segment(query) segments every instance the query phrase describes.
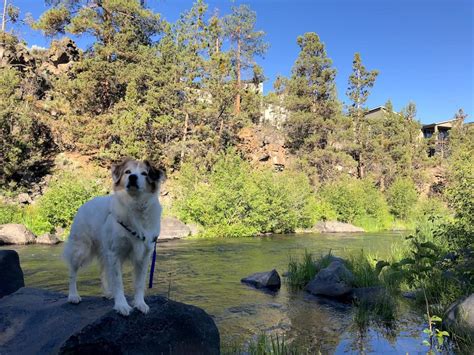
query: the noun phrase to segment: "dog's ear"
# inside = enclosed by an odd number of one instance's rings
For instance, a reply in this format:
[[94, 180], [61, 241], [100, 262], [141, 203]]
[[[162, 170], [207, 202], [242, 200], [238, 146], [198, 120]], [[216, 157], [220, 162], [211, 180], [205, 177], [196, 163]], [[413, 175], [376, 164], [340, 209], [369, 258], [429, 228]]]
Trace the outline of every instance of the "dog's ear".
[[164, 169], [154, 167], [148, 160], [145, 160], [144, 162], [148, 168], [148, 176], [151, 181], [156, 182], [163, 182], [166, 178], [166, 174]]
[[126, 163], [131, 160], [130, 158], [126, 158], [117, 164], [113, 164], [111, 168], [112, 176], [114, 184], [118, 184], [119, 183], [124, 172]]

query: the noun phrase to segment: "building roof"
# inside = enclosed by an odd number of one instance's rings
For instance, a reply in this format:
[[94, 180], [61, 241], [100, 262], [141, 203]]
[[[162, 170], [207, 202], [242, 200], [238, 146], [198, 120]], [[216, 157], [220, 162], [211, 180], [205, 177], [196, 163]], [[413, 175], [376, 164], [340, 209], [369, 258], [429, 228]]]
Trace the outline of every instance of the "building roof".
[[452, 119], [450, 120], [449, 120], [438, 122], [426, 124], [423, 124], [422, 128], [430, 128], [436, 126], [441, 126], [445, 124], [450, 123], [457, 121], [457, 119]]

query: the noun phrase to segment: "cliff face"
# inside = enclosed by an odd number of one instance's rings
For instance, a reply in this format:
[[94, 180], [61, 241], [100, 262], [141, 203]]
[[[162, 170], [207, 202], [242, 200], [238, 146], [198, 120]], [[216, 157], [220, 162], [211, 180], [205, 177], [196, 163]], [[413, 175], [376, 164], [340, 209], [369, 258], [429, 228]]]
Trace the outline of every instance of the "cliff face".
[[264, 165], [280, 171], [285, 169], [289, 165], [290, 159], [290, 155], [285, 145], [285, 138], [283, 133], [274, 127], [264, 126], [256, 126], [252, 127], [246, 127], [241, 130], [238, 135], [240, 142], [236, 148], [243, 153], [247, 159], [256, 165]]

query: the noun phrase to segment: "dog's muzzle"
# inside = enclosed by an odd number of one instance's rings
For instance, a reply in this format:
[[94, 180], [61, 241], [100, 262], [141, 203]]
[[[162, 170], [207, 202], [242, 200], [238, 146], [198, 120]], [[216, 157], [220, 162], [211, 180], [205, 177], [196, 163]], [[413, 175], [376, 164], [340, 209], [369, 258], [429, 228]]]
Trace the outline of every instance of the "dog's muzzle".
[[138, 183], [138, 177], [135, 175], [133, 174], [129, 176], [128, 179], [127, 189], [132, 188], [138, 189], [139, 187], [137, 181]]

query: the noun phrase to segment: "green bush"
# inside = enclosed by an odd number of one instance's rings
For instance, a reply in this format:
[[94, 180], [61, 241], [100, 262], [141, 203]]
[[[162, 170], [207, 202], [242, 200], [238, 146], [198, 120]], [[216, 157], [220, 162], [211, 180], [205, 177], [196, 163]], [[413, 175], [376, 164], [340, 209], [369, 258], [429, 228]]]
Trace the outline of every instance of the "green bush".
[[388, 210], [388, 206], [383, 195], [371, 180], [342, 179], [342, 180], [325, 185], [319, 191], [322, 199], [332, 206], [338, 221], [350, 223], [360, 226], [369, 231], [386, 229], [391, 225], [392, 219]]
[[82, 177], [72, 173], [65, 173], [59, 177], [56, 181], [52, 182], [44, 195], [40, 197], [36, 204], [29, 209], [26, 214], [26, 219], [30, 218], [30, 224], [34, 225], [33, 230], [47, 232], [56, 227], [69, 228], [77, 211], [80, 206], [92, 198], [105, 193], [105, 190], [100, 180], [89, 177]]
[[228, 237], [251, 236], [261, 233], [281, 233], [292, 232], [298, 227], [310, 227], [314, 221], [314, 211], [316, 203], [307, 177], [300, 173], [290, 172], [279, 173], [266, 170], [258, 170], [252, 169], [248, 162], [242, 160], [238, 155], [231, 151], [220, 156], [210, 172], [201, 171], [192, 164], [185, 164], [180, 172], [175, 185], [177, 199], [174, 209], [176, 214], [184, 221], [198, 223], [204, 227], [205, 231], [202, 236]]
[[395, 217], [400, 219], [407, 220], [412, 214], [414, 208], [418, 199], [418, 194], [413, 181], [407, 178], [397, 178], [392, 184], [387, 191], [387, 200], [390, 207], [390, 211]]
[[0, 224], [15, 223], [20, 223], [21, 219], [21, 216], [22, 212], [20, 207], [16, 205], [12, 204], [9, 204], [4, 203], [0, 204]]

